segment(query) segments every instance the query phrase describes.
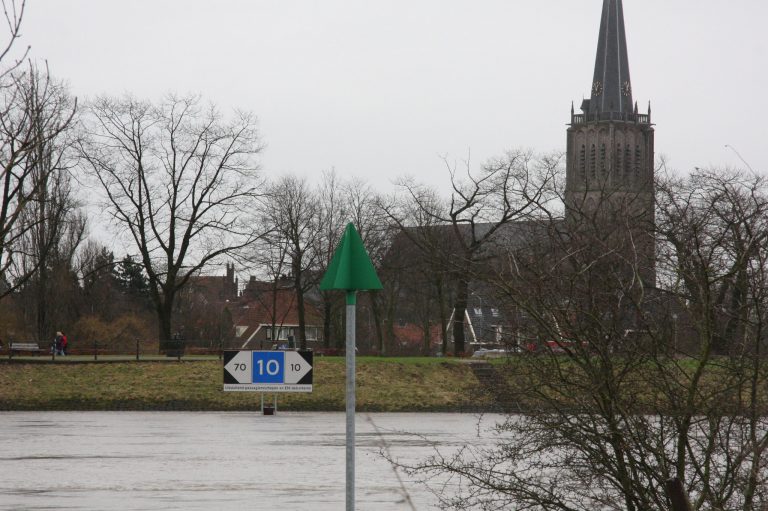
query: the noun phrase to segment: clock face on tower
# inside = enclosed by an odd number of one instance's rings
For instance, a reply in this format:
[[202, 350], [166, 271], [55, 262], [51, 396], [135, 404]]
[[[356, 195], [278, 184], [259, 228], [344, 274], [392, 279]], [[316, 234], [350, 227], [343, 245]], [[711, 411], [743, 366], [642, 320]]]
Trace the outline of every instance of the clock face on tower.
[[603, 86], [601, 82], [596, 80], [593, 84], [592, 89], [592, 95], [594, 96], [598, 96], [602, 95], [603, 90]]
[[625, 81], [622, 85], [622, 92], [623, 96], [627, 97], [631, 95], [631, 85], [629, 81]]

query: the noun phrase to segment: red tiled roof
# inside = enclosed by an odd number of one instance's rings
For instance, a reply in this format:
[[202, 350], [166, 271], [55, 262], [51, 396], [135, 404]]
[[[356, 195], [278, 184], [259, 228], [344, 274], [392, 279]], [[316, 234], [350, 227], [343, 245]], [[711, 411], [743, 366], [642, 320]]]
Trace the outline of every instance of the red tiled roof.
[[[293, 289], [280, 289], [275, 292], [265, 292], [244, 302], [233, 312], [235, 324], [239, 326], [255, 327], [260, 324], [270, 324], [274, 321], [278, 325], [298, 325], [298, 312], [296, 296]], [[317, 308], [305, 301], [305, 320], [307, 325], [318, 325], [322, 323], [322, 316]]]
[[188, 288], [190, 292], [204, 296], [207, 301], [212, 302], [228, 299], [235, 299], [237, 296], [237, 285], [229, 276], [191, 276]]

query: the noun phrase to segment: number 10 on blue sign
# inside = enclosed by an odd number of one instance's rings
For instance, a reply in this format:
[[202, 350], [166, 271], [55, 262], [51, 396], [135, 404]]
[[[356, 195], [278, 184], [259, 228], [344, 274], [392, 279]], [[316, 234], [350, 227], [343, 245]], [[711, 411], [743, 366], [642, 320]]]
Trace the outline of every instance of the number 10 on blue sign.
[[284, 366], [285, 356], [284, 352], [267, 352], [261, 351], [259, 352], [253, 352], [253, 383], [284, 383]]

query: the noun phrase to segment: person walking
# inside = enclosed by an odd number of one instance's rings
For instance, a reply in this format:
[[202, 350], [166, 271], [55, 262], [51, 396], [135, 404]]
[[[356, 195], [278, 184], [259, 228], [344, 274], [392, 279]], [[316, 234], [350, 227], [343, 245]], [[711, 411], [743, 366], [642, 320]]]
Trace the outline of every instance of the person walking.
[[53, 339], [52, 353], [56, 355], [60, 355], [61, 353], [62, 332], [58, 331], [57, 330], [54, 340]]
[[66, 335], [63, 331], [61, 334], [60, 351], [60, 355], [64, 356], [66, 353], [68, 344], [68, 340]]

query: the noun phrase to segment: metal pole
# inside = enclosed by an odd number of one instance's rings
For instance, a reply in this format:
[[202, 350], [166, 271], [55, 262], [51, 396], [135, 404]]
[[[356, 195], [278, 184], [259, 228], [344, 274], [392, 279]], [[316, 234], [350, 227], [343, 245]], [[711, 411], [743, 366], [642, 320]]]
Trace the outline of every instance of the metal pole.
[[346, 297], [346, 419], [346, 511], [354, 511], [355, 507], [355, 409], [356, 405], [355, 384], [355, 351], [356, 341], [355, 337], [356, 301], [356, 291], [348, 291]]

